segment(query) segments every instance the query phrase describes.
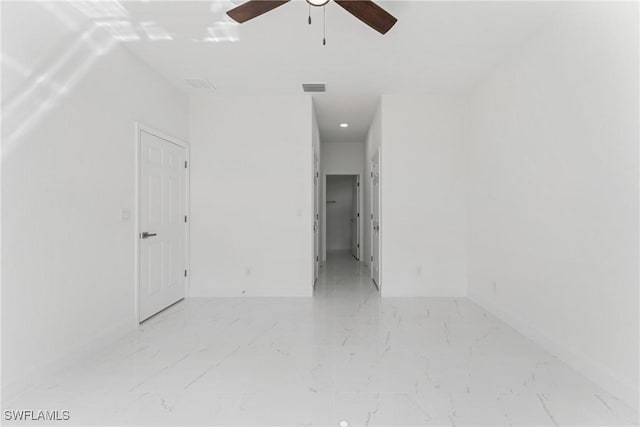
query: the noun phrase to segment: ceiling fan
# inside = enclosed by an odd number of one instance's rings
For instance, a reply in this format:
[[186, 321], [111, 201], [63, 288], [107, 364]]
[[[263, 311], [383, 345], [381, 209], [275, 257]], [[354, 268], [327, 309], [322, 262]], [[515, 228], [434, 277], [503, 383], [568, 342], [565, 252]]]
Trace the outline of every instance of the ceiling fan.
[[[382, 34], [386, 34], [394, 25], [398, 20], [382, 8], [370, 0], [333, 0], [340, 6], [369, 26]], [[228, 11], [227, 15], [237, 22], [242, 23], [257, 17], [289, 2], [291, 0], [250, 0]], [[330, 0], [306, 0], [309, 5], [317, 7], [325, 6]]]

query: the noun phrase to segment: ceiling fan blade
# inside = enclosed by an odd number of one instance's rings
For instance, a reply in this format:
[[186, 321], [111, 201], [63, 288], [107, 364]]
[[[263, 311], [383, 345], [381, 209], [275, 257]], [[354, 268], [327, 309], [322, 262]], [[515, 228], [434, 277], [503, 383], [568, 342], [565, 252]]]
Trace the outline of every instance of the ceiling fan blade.
[[250, 0], [228, 11], [227, 10], [227, 15], [237, 22], [242, 23], [261, 15], [274, 9], [290, 1], [291, 0]]
[[382, 34], [386, 34], [394, 25], [398, 20], [382, 8], [370, 0], [335, 0], [336, 3], [363, 22]]

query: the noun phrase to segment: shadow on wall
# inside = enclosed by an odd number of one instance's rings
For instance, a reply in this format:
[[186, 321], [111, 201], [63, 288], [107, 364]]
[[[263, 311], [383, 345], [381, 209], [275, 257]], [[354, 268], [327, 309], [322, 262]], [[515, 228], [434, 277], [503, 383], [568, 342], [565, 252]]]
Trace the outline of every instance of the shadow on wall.
[[[17, 147], [21, 138], [34, 128], [47, 112], [59, 104], [61, 98], [69, 94], [89, 71], [99, 57], [105, 55], [118, 43], [143, 41], [168, 42], [181, 37], [177, 34], [172, 34], [155, 21], [144, 18], [148, 6], [145, 2], [124, 5], [117, 0], [92, 1], [73, 0], [66, 2], [5, 2], [2, 6], [2, 51], [0, 57], [3, 79], [2, 104], [2, 161], [6, 160]], [[189, 39], [193, 42], [214, 43], [239, 41], [237, 23], [228, 18], [224, 11], [235, 6], [231, 0], [222, 0], [195, 6], [208, 8], [211, 18], [211, 26], [201, 29], [202, 36]], [[52, 31], [44, 41], [37, 30], [41, 26]], [[132, 12], [133, 8], [138, 16], [134, 17]]]

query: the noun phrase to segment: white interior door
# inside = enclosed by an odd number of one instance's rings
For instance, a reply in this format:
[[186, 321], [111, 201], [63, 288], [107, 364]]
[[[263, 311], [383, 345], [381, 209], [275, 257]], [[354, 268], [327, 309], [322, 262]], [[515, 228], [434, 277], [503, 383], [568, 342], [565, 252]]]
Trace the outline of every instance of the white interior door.
[[140, 226], [139, 311], [139, 321], [144, 320], [183, 298], [185, 294], [186, 267], [185, 252], [186, 237], [185, 180], [185, 148], [163, 139], [145, 131], [140, 131], [140, 213], [139, 222]]
[[371, 161], [371, 181], [372, 195], [371, 234], [371, 246], [372, 250], [371, 255], [371, 268], [372, 278], [376, 285], [380, 287], [380, 219], [380, 197], [379, 174], [379, 152], [376, 152]]
[[359, 175], [355, 175], [353, 180], [352, 197], [352, 240], [351, 244], [352, 254], [356, 259], [360, 260], [360, 212], [360, 188]]
[[314, 287], [319, 275], [319, 255], [320, 249], [319, 242], [320, 244], [319, 233], [319, 208], [320, 204], [319, 193], [319, 160], [317, 154], [314, 154], [314, 207], [313, 211], [314, 219], [313, 217], [314, 243]]

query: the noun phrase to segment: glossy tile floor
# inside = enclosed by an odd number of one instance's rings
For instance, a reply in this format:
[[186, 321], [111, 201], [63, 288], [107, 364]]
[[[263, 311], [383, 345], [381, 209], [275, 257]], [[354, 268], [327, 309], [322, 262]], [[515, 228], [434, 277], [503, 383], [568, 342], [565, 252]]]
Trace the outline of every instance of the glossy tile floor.
[[70, 409], [73, 425], [262, 425], [335, 426], [396, 425], [480, 426], [633, 425], [638, 415], [616, 399], [468, 300], [462, 299], [382, 299], [370, 282], [369, 273], [348, 255], [331, 255], [318, 283], [315, 298], [187, 299], [145, 323], [139, 330], [113, 344], [97, 356], [56, 375], [20, 397], [3, 403], [4, 409]]

